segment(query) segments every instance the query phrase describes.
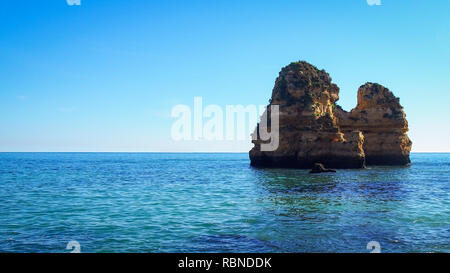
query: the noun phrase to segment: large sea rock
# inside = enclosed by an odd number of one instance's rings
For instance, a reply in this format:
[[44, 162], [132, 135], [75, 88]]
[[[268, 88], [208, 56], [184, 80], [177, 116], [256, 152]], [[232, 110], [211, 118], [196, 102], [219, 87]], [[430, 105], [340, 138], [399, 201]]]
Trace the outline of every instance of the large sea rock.
[[363, 168], [367, 164], [390, 165], [405, 165], [410, 163], [409, 156], [411, 148], [411, 142], [407, 136], [408, 126], [403, 109], [398, 99], [387, 89], [377, 84], [367, 83], [358, 90], [358, 106], [350, 112], [346, 112], [336, 104], [339, 98], [339, 87], [333, 83], [328, 73], [306, 62], [295, 62], [283, 68], [276, 80], [269, 106], [274, 105], [279, 105], [279, 147], [273, 151], [261, 151], [261, 144], [265, 142], [258, 138], [253, 141], [254, 147], [250, 152], [251, 165], [259, 167], [302, 168], [309, 169], [313, 167], [315, 163], [322, 163], [328, 168]]

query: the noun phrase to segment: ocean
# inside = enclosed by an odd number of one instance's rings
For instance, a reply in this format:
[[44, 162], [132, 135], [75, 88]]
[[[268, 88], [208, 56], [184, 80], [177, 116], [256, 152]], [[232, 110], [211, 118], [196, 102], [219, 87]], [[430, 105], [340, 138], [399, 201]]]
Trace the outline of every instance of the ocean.
[[76, 241], [82, 252], [358, 252], [368, 253], [367, 244], [374, 241], [379, 244], [381, 252], [450, 252], [450, 154], [412, 154], [410, 167], [371, 167], [361, 170], [340, 170], [336, 173], [310, 175], [307, 170], [279, 169], [257, 169], [250, 167], [248, 154], [169, 154], [147, 153], [0, 153], [0, 252], [71, 252], [66, 248], [69, 241]]

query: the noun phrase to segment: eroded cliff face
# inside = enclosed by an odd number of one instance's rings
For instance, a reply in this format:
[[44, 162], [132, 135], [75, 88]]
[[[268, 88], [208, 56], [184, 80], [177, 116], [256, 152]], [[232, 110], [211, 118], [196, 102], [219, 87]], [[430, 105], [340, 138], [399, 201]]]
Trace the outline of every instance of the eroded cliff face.
[[395, 97], [391, 91], [381, 85], [373, 83], [367, 83], [358, 89], [358, 104], [352, 111], [348, 113], [337, 107], [334, 112], [338, 119], [338, 124], [340, 128], [344, 133], [356, 130], [361, 130], [365, 138], [363, 146], [366, 156], [366, 165], [406, 165], [410, 163], [410, 154], [412, 143], [406, 134], [408, 130], [408, 123], [403, 108], [399, 103], [399, 99]]
[[269, 106], [274, 105], [279, 105], [279, 147], [275, 151], [265, 152], [260, 150], [262, 140], [258, 139], [253, 141], [256, 146], [249, 152], [252, 166], [267, 167], [310, 168], [316, 163], [321, 163], [330, 168], [363, 168], [366, 163], [371, 164], [403, 165], [409, 163], [409, 154], [411, 147], [411, 143], [406, 134], [408, 130], [404, 112], [397, 99], [388, 89], [376, 84], [367, 84], [361, 87], [358, 93], [358, 106], [349, 113], [335, 104], [339, 97], [339, 88], [331, 82], [330, 76], [324, 70], [320, 70], [306, 62], [295, 62], [283, 68], [276, 80]]
[[322, 163], [331, 168], [363, 168], [365, 157], [363, 149], [364, 137], [360, 131], [348, 132], [345, 136], [340, 130], [334, 115], [335, 103], [339, 98], [339, 88], [331, 82], [330, 76], [325, 72], [305, 62], [297, 62], [283, 68], [276, 81], [271, 100], [270, 105], [279, 105], [279, 146], [277, 150], [272, 152], [263, 152], [260, 148], [261, 140], [252, 141], [256, 145], [250, 152], [252, 166], [271, 167], [310, 168], [316, 163]]

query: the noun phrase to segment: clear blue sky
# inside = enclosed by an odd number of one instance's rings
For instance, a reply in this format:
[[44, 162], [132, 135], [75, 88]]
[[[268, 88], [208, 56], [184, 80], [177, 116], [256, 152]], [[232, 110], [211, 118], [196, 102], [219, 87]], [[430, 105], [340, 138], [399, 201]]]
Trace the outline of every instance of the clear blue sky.
[[295, 60], [306, 60], [328, 71], [341, 90], [339, 104], [348, 110], [355, 106], [357, 87], [368, 81], [382, 83], [400, 97], [410, 124], [410, 136], [414, 143], [413, 152], [450, 152], [450, 1], [382, 0], [382, 6], [369, 6], [365, 0], [340, 1], [332, 0], [272, 0], [213, 0], [154, 1], [144, 0], [81, 0], [81, 6], [68, 6], [65, 0], [3, 0], [0, 14], [0, 151], [247, 151], [252, 146], [247, 142], [175, 142], [171, 140], [170, 129], [174, 119], [170, 117], [171, 108], [178, 103], [192, 105], [194, 96], [202, 96], [205, 104], [267, 104], [274, 82], [281, 67]]

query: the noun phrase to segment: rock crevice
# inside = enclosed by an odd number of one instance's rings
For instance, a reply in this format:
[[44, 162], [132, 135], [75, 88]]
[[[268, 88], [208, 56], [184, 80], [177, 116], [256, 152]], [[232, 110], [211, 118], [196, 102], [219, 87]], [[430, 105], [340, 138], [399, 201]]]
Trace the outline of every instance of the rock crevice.
[[249, 152], [252, 166], [265, 167], [312, 168], [317, 163], [321, 163], [330, 168], [362, 168], [366, 165], [406, 165], [410, 163], [409, 156], [412, 144], [407, 135], [408, 125], [404, 111], [397, 98], [386, 88], [376, 83], [367, 83], [358, 89], [358, 105], [348, 113], [335, 103], [339, 100], [339, 87], [333, 83], [329, 74], [304, 61], [292, 63], [283, 68], [276, 80], [269, 106], [274, 105], [279, 105], [279, 147], [274, 151], [261, 151], [260, 147], [263, 141], [259, 139], [253, 140], [254, 148]]

